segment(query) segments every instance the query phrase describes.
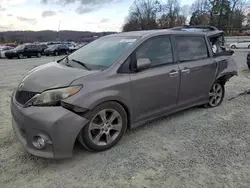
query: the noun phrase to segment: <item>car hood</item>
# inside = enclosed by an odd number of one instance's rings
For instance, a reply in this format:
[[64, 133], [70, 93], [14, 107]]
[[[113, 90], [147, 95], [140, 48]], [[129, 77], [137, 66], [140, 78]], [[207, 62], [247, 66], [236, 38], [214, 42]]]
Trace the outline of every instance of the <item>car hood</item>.
[[35, 68], [28, 72], [28, 73], [23, 79], [19, 86], [19, 89], [27, 91], [38, 92], [42, 92], [45, 90], [55, 88], [66, 87], [70, 85], [73, 81], [79, 78], [87, 76], [95, 73], [100, 71], [91, 71], [77, 68], [73, 68], [69, 67], [59, 64], [57, 62], [53, 62]]
[[16, 53], [16, 50], [7, 50], [4, 52], [11, 53]]
[[53, 51], [55, 49], [48, 48], [46, 49], [44, 50], [46, 51]]

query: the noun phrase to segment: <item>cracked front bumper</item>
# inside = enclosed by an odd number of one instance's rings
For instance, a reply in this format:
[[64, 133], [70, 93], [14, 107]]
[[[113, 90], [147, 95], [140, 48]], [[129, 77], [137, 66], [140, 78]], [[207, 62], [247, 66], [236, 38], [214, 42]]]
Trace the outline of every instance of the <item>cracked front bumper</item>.
[[[27, 151], [32, 154], [36, 156], [47, 158], [67, 158], [71, 157], [73, 152], [74, 144], [78, 135], [81, 130], [88, 122], [88, 120], [60, 106], [56, 107], [36, 107], [32, 106], [27, 108], [24, 108], [17, 103], [13, 98], [11, 101], [11, 112], [13, 117], [12, 126], [13, 124], [13, 129], [17, 137]], [[32, 142], [35, 136], [40, 135], [46, 138], [46, 147], [43, 149], [38, 149], [33, 146]]]

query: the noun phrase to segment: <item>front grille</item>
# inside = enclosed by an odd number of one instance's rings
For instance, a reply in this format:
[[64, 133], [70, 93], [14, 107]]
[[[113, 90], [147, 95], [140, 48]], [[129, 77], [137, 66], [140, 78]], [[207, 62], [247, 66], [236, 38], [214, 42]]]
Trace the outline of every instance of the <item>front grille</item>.
[[37, 94], [39, 93], [27, 91], [16, 91], [16, 95], [15, 97], [17, 102], [23, 105], [27, 102], [33, 97]]

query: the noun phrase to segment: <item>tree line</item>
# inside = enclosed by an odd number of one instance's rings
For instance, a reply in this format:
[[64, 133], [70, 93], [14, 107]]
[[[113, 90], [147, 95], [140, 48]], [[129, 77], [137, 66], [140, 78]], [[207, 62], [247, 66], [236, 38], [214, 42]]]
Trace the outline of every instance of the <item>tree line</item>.
[[14, 42], [19, 44], [23, 43], [40, 42], [55, 41], [57, 40], [66, 41], [84, 42], [88, 42], [92, 41], [97, 38], [111, 34], [113, 34], [116, 32], [98, 32], [78, 31], [72, 31], [68, 30], [56, 32], [56, 31], [45, 30], [43, 31], [8, 31], [0, 32], [0, 44], [9, 43], [10, 43]]
[[244, 28], [250, 26], [250, 14], [247, 14], [247, 2], [244, 0], [197, 0], [190, 6], [186, 5], [181, 7], [180, 4], [180, 0], [167, 0], [163, 1], [155, 0], [135, 0], [131, 6], [127, 17], [125, 23], [122, 28], [123, 31], [145, 30], [154, 29], [169, 28], [186, 24], [193, 25], [211, 25], [223, 30], [228, 34], [232, 34], [234, 32], [239, 32]]

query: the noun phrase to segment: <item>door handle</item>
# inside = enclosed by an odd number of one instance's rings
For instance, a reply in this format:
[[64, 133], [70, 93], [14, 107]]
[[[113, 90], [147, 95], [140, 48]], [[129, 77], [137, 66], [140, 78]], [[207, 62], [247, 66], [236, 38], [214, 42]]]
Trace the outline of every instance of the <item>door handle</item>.
[[190, 69], [185, 69], [181, 71], [182, 73], [189, 74], [190, 73]]
[[170, 77], [175, 77], [179, 75], [179, 72], [178, 71], [174, 71], [169, 73]]

